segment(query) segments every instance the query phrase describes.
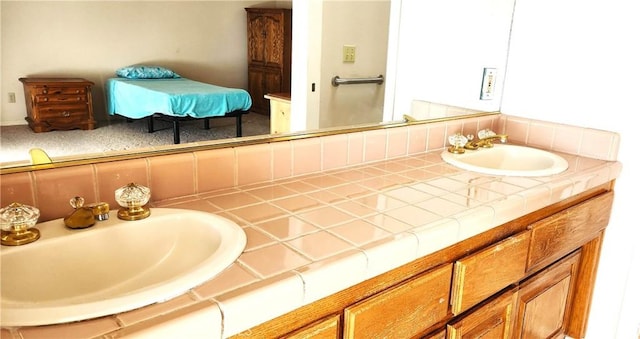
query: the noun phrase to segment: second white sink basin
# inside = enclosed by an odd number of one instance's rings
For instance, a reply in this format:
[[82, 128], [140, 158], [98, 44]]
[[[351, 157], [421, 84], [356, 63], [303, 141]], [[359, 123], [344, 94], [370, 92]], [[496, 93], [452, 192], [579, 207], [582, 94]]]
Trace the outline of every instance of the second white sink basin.
[[35, 242], [17, 247], [1, 246], [1, 326], [25, 326], [42, 325], [83, 320], [123, 312], [175, 297], [212, 278], [236, 260], [246, 246], [246, 235], [238, 225], [226, 219], [210, 213], [186, 210], [157, 208], [152, 210], [150, 217], [136, 221], [121, 221], [112, 210], [109, 220], [97, 222], [95, 226], [81, 230], [68, 230], [61, 219], [38, 224], [42, 237]]
[[568, 164], [566, 160], [560, 156], [550, 152], [535, 148], [529, 147], [506, 144], [496, 144], [491, 148], [481, 148], [477, 150], [467, 150], [462, 154], [454, 154], [445, 150], [441, 155], [442, 159], [446, 162], [462, 169], [492, 175], [519, 176], [533, 177], [554, 175], [563, 172], [568, 168]]

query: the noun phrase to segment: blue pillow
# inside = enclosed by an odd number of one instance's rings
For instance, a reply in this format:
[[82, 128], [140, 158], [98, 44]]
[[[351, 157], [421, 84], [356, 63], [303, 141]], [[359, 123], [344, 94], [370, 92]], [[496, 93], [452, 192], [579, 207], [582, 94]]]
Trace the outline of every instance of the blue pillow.
[[180, 76], [171, 70], [163, 67], [157, 66], [151, 66], [138, 65], [134, 66], [129, 66], [121, 68], [116, 71], [116, 75], [120, 77], [128, 78], [133, 79], [152, 79], [175, 78], [180, 78]]

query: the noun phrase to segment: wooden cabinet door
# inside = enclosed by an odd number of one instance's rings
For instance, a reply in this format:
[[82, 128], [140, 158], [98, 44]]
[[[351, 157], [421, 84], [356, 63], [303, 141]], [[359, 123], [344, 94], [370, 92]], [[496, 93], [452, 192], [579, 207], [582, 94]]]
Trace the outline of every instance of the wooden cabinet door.
[[518, 290], [514, 288], [501, 294], [487, 303], [481, 306], [462, 318], [448, 325], [447, 326], [447, 339], [454, 339], [471, 338], [478, 339], [496, 339], [498, 338], [507, 339], [511, 338], [515, 317], [515, 310]]
[[284, 92], [282, 77], [278, 70], [274, 71], [261, 69], [253, 69], [249, 68], [249, 86], [248, 91], [252, 99], [252, 111], [263, 114], [268, 114], [270, 110], [270, 103], [268, 99], [264, 98], [265, 94]]
[[598, 236], [601, 231], [607, 226], [610, 216], [614, 192], [609, 192], [572, 207], [532, 224], [531, 246], [526, 270], [531, 271], [539, 269], [548, 265]]
[[448, 299], [450, 287], [452, 264], [442, 266], [373, 296], [345, 309], [344, 314], [344, 338], [411, 338], [427, 331], [436, 324], [446, 318], [448, 311]]
[[577, 252], [532, 277], [521, 285], [518, 298], [518, 313], [516, 319], [515, 338], [528, 338], [532, 339], [545, 338], [554, 338], [566, 334], [571, 312], [572, 297], [573, 297], [580, 258], [580, 252]]
[[529, 245], [530, 231], [525, 231], [510, 237], [466, 257], [459, 259], [454, 266], [452, 294], [451, 298], [452, 314], [458, 315], [478, 303], [521, 279], [525, 276], [526, 261]]
[[248, 12], [248, 56], [250, 65], [272, 67], [279, 68], [284, 66], [285, 44], [285, 17], [282, 13], [263, 11]]

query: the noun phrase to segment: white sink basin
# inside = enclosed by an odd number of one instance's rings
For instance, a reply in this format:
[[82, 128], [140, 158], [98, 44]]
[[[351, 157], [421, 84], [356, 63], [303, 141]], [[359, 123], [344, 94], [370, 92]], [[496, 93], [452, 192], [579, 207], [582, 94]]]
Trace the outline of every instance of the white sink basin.
[[566, 160], [558, 155], [547, 151], [529, 147], [506, 144], [496, 144], [491, 148], [481, 148], [477, 150], [467, 150], [462, 154], [454, 154], [445, 150], [441, 155], [442, 159], [446, 162], [462, 169], [492, 175], [519, 176], [533, 177], [554, 175], [563, 172], [568, 168], [568, 164]]
[[41, 238], [33, 243], [16, 247], [1, 246], [1, 280], [0, 285], [2, 326], [26, 326], [52, 324], [88, 319], [126, 311], [173, 298], [212, 278], [236, 260], [246, 246], [246, 235], [240, 227], [227, 219], [208, 213], [188, 210], [156, 208], [151, 210], [151, 217], [136, 221], [121, 221], [116, 216], [115, 211], [111, 212], [109, 220], [97, 222], [95, 226], [81, 230], [68, 230], [61, 219], [35, 225], [41, 231]]

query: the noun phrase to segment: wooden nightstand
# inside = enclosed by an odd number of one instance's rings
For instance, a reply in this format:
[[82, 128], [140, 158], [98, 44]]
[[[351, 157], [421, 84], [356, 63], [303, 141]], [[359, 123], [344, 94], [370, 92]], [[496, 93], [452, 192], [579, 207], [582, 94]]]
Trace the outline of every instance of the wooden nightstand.
[[91, 89], [94, 83], [82, 78], [19, 78], [24, 86], [27, 115], [25, 119], [34, 132], [45, 132], [53, 130], [66, 130], [79, 128], [85, 130], [93, 129], [96, 123], [93, 116], [93, 111]]
[[270, 100], [270, 118], [271, 134], [289, 133], [291, 129], [290, 114], [291, 116], [291, 104], [290, 93], [275, 93], [271, 94], [268, 94], [263, 97]]

